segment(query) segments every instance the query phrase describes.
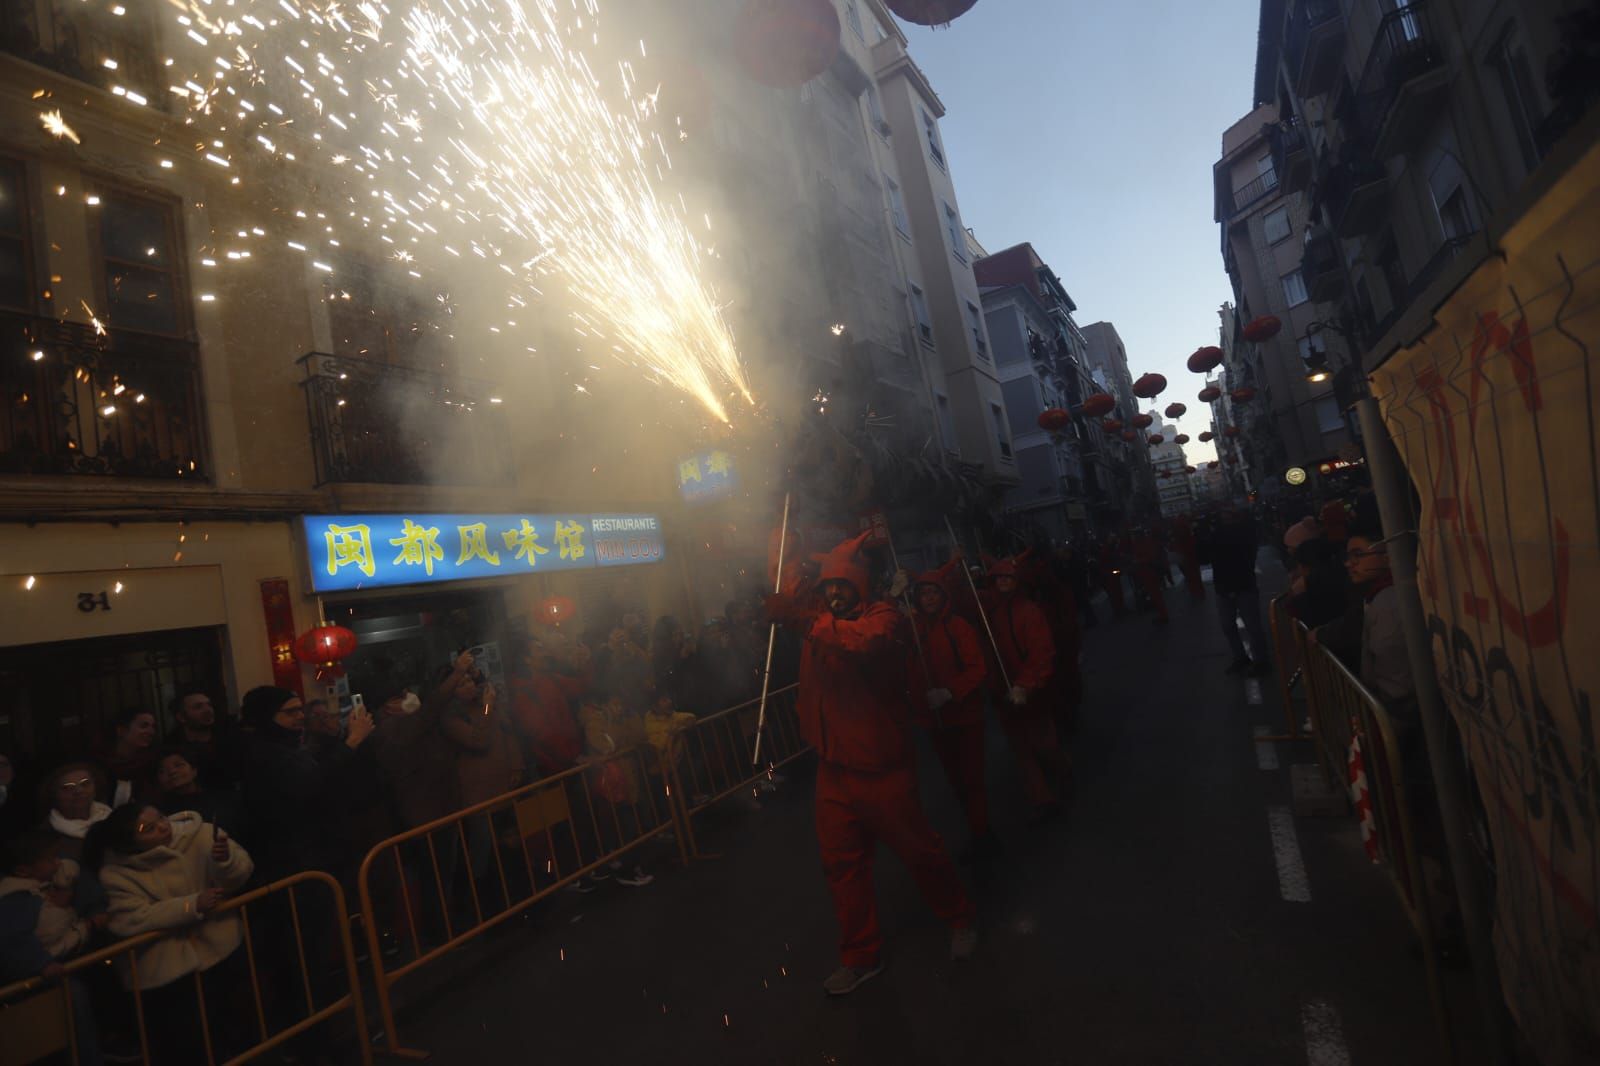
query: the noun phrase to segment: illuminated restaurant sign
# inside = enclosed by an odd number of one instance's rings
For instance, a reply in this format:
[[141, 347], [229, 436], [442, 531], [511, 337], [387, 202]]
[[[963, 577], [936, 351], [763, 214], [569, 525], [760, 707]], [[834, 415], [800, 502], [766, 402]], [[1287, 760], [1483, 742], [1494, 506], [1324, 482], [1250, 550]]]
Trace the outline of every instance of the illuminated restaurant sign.
[[301, 520], [309, 557], [313, 590], [320, 593], [659, 562], [665, 556], [660, 520], [653, 515], [519, 515], [379, 514], [375, 515], [307, 516]]
[[727, 452], [715, 450], [679, 461], [676, 467], [677, 480], [682, 498], [689, 503], [724, 498], [736, 491], [738, 484], [731, 455]]

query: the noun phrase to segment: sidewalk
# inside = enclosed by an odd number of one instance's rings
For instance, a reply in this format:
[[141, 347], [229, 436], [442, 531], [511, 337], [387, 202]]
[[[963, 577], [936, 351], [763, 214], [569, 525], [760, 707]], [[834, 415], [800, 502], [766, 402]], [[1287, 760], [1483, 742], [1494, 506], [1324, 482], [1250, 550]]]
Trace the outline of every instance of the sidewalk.
[[[1410, 934], [1383, 872], [1366, 862], [1353, 821], [1279, 821], [1275, 842], [1271, 811], [1289, 807], [1288, 766], [1312, 758], [1309, 747], [1276, 746], [1276, 768], [1264, 769], [1252, 737], [1256, 725], [1280, 729], [1274, 678], [1246, 682], [1223, 675], [1228, 656], [1210, 602], [1192, 605], [1183, 587], [1168, 592], [1173, 624], [1159, 628], [1139, 614], [1086, 631], [1087, 699], [1075, 745], [1078, 797], [1069, 817], [1042, 830], [1023, 829], [1020, 793], [1000, 736], [989, 738], [994, 815], [1006, 847], [994, 877], [979, 886], [983, 939], [977, 960], [961, 968], [946, 961], [947, 938], [892, 857], [879, 862], [879, 895], [890, 953], [887, 971], [845, 1000], [827, 1000], [819, 985], [835, 964], [832, 916], [812, 834], [808, 764], [797, 765], [784, 789], [755, 813], [731, 810], [702, 829], [702, 846], [725, 856], [681, 871], [670, 847], [651, 854], [656, 883], [561, 900], [492, 942], [401, 985], [406, 1000], [427, 1004], [401, 1017], [404, 1042], [429, 1049], [437, 1063], [651, 1064], [1140, 1064], [1337, 1064], [1411, 1066], [1441, 1059]], [[964, 841], [953, 799], [924, 749], [923, 791], [931, 814], [954, 848]], [[1453, 1008], [1466, 1018], [1472, 1010], [1466, 974], [1446, 973]]]

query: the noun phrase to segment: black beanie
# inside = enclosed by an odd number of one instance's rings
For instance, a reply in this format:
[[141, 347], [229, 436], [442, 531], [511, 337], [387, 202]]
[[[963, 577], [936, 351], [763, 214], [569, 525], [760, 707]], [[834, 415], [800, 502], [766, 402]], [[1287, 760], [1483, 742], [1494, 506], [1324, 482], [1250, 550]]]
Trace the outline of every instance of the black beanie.
[[289, 701], [298, 697], [292, 690], [274, 686], [261, 686], [248, 691], [243, 698], [241, 706], [241, 713], [245, 724], [252, 728], [261, 729], [271, 724], [274, 715]]

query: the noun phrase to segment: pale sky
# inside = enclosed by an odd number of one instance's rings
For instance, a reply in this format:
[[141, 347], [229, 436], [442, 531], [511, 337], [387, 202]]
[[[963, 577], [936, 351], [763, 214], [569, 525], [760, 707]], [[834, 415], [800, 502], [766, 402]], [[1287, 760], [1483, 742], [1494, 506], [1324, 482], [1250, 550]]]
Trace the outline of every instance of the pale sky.
[[[1202, 380], [1183, 365], [1195, 347], [1217, 343], [1217, 308], [1231, 297], [1213, 214], [1211, 170], [1220, 153], [1221, 132], [1251, 110], [1259, 1], [1241, 0], [1078, 3], [1071, 0], [980, 0], [972, 10], [941, 31], [906, 25], [911, 51], [948, 109], [941, 126], [965, 222], [991, 252], [1028, 240], [1059, 275], [1076, 304], [1079, 325], [1109, 319], [1125, 341], [1132, 374], [1155, 370], [1170, 379], [1157, 407], [1178, 399], [1189, 406], [1181, 427], [1194, 438], [1209, 422], [1196, 397]], [[1213, 457], [1210, 446], [1186, 445], [1189, 460]]]

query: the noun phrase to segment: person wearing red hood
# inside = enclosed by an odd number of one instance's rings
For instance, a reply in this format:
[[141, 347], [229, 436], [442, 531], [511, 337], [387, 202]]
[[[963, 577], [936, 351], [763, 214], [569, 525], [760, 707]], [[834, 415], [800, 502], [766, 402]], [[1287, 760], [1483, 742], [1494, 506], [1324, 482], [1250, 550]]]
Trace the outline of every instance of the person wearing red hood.
[[1048, 621], [1042, 609], [1020, 590], [1017, 563], [1012, 559], [989, 561], [987, 572], [992, 586], [984, 595], [984, 608], [999, 652], [1001, 669], [991, 673], [990, 682], [1003, 726], [1017, 758], [1025, 795], [1034, 809], [1034, 820], [1041, 821], [1059, 812], [1060, 804], [1050, 779], [1063, 775], [1067, 768], [1060, 747], [1052, 701], [1055, 670], [1055, 648]]
[[[803, 633], [797, 708], [801, 733], [818, 755], [815, 804], [818, 839], [840, 932], [840, 968], [823, 983], [828, 995], [846, 995], [883, 970], [882, 942], [873, 883], [875, 846], [881, 841], [906, 864], [934, 912], [952, 927], [951, 958], [968, 960], [976, 947], [975, 910], [941, 841], [929, 823], [918, 796], [907, 693], [905, 619], [889, 603], [868, 603], [868, 570], [859, 550], [870, 532], [838, 546], [824, 558], [815, 591], [802, 580], [767, 600], [768, 617]], [[903, 594], [909, 577], [901, 572], [890, 595]]]
[[1131, 535], [1131, 553], [1134, 560], [1136, 579], [1156, 613], [1155, 623], [1159, 625], [1167, 625], [1169, 620], [1160, 573], [1168, 570], [1165, 550], [1154, 534], [1149, 530], [1141, 527]]
[[1179, 554], [1180, 568], [1192, 600], [1201, 601], [1206, 598], [1206, 591], [1199, 564], [1196, 539], [1193, 524], [1187, 516], [1181, 516], [1174, 522], [1173, 545]]
[[922, 653], [908, 659], [907, 670], [911, 678], [913, 717], [927, 734], [967, 817], [971, 838], [966, 855], [976, 859], [992, 849], [984, 774], [984, 713], [983, 688], [990, 669], [976, 630], [953, 610], [951, 590], [954, 568], [963, 564], [959, 555], [939, 569], [918, 577], [912, 584], [913, 621]]

